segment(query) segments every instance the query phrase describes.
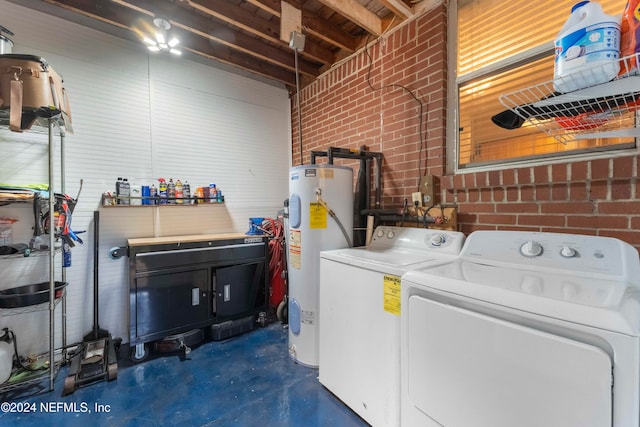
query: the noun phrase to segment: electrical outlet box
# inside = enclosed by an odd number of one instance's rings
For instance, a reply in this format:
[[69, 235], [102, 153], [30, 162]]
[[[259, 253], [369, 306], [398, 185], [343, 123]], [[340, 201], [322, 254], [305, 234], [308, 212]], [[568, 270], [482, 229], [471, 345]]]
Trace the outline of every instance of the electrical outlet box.
[[437, 203], [436, 198], [437, 191], [436, 187], [438, 183], [437, 178], [432, 175], [426, 175], [421, 178], [420, 183], [420, 191], [422, 194], [422, 202], [426, 205], [433, 205]]
[[417, 203], [417, 206], [422, 206], [423, 201], [422, 200], [422, 193], [420, 192], [413, 192], [412, 195], [412, 200], [414, 207]]

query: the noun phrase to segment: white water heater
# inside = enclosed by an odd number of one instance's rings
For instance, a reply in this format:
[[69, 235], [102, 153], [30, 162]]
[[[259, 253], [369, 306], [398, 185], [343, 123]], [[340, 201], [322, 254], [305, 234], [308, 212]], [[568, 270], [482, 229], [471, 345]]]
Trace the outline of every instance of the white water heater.
[[353, 170], [348, 167], [322, 164], [297, 166], [290, 169], [289, 191], [288, 270], [288, 289], [289, 353], [297, 363], [311, 367], [317, 367], [319, 363], [319, 341], [318, 330], [320, 321], [319, 314], [319, 279], [320, 251], [344, 248], [352, 245], [353, 225]]

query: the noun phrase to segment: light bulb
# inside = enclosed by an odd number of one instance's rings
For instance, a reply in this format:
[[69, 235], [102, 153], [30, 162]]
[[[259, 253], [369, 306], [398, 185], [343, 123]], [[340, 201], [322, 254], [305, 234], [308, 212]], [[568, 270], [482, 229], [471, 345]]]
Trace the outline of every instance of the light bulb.
[[166, 44], [165, 38], [163, 33], [159, 32], [157, 32], [156, 35], [156, 39], [159, 45], [160, 44]]
[[174, 48], [172, 48], [168, 51], [171, 53], [175, 55], [180, 55], [183, 53], [179, 50]]
[[173, 37], [169, 40], [168, 45], [173, 48], [174, 47], [179, 43], [179, 40], [175, 37]]
[[158, 52], [160, 50], [158, 46], [156, 45], [152, 45], [148, 46], [148, 49], [153, 52]]

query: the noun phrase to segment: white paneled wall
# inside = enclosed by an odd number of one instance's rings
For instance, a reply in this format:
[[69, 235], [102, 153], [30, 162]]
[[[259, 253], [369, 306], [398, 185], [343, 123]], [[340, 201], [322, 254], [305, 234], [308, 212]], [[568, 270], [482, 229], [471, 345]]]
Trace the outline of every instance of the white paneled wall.
[[[100, 288], [100, 325], [128, 343], [128, 259], [112, 260], [108, 257], [108, 248], [126, 245], [127, 238], [236, 231], [247, 232], [249, 216], [275, 216], [287, 196], [291, 140], [288, 92], [284, 89], [183, 59], [164, 55], [149, 55], [144, 46], [114, 37], [0, 0], [0, 24], [15, 32], [13, 53], [42, 56], [62, 75], [69, 94], [75, 132], [65, 138], [66, 193], [76, 197], [81, 179], [85, 182], [73, 218], [73, 230], [87, 230], [81, 237], [85, 243], [72, 250], [72, 267], [67, 270], [68, 342], [79, 341], [92, 327], [93, 287], [93, 210], [100, 210], [99, 284]], [[103, 191], [113, 191], [118, 176], [143, 185], [156, 184], [159, 177], [187, 180], [193, 188], [214, 182], [223, 190], [226, 204], [178, 207], [102, 208], [99, 200]], [[24, 184], [45, 182], [47, 177], [46, 136], [33, 132], [18, 134], [3, 129], [0, 133], [0, 183]], [[8, 326], [18, 334], [21, 355], [47, 349], [47, 316], [23, 314], [0, 318], [0, 328]], [[0, 290], [46, 278], [46, 256], [38, 259], [0, 260]], [[20, 225], [15, 225], [14, 242], [27, 242], [30, 236], [30, 209], [0, 206], [0, 216], [21, 217]]]

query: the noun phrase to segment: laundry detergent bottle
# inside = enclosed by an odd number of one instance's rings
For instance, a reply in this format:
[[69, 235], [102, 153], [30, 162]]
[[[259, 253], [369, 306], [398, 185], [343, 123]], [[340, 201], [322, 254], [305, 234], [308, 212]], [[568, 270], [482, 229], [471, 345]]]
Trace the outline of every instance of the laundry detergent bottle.
[[604, 13], [600, 4], [596, 2], [584, 1], [574, 5], [569, 18], [558, 35], [555, 41], [554, 89], [560, 92], [569, 92], [607, 82], [616, 77], [619, 71], [620, 25], [619, 17], [611, 16]]

